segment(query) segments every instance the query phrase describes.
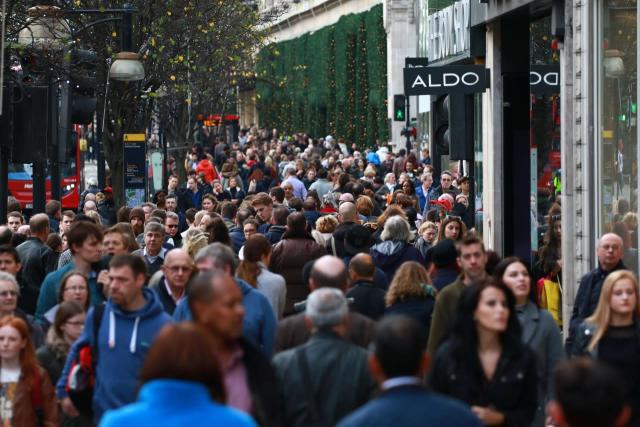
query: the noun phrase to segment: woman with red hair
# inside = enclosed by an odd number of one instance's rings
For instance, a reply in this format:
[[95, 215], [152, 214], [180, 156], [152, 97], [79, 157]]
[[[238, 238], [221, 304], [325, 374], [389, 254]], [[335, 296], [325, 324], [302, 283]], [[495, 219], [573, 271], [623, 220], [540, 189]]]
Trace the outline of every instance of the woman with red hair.
[[49, 377], [45, 370], [39, 366], [36, 357], [29, 335], [28, 326], [22, 319], [12, 316], [5, 316], [0, 321], [0, 425], [22, 426], [29, 427], [43, 426], [48, 427], [58, 426], [58, 413], [53, 386]]

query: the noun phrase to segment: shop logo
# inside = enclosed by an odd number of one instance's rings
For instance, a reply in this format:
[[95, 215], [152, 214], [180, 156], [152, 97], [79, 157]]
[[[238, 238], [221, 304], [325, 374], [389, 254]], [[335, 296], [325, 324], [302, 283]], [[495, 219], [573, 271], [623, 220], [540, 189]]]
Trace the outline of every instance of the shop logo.
[[530, 65], [530, 90], [532, 94], [541, 95], [548, 94], [559, 93], [560, 89], [560, 69], [558, 65]]
[[472, 65], [464, 66], [453, 65], [451, 66], [445, 66], [414, 68], [405, 68], [404, 73], [405, 95], [450, 94], [467, 94], [479, 92], [483, 92], [489, 85], [489, 79], [488, 70], [483, 66]]

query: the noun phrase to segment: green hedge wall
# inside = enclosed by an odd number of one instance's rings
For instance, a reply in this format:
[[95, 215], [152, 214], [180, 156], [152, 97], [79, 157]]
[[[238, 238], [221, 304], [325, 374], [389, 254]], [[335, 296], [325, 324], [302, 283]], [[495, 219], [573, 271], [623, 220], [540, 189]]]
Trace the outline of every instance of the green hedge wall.
[[355, 142], [361, 147], [374, 145], [377, 140], [388, 141], [386, 50], [386, 35], [383, 25], [381, 4], [364, 13], [345, 15], [335, 24], [292, 40], [270, 45], [261, 50], [258, 56], [256, 88], [257, 92], [257, 106], [261, 125], [277, 128], [284, 133], [305, 132], [314, 137], [323, 137], [330, 134], [338, 138], [344, 138], [347, 143]]

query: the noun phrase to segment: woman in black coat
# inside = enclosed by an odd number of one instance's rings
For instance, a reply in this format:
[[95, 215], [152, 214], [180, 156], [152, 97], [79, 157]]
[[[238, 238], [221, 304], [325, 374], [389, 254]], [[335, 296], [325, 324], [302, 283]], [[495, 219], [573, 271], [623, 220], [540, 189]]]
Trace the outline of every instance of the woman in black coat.
[[521, 342], [520, 327], [515, 310], [515, 299], [512, 292], [505, 286], [489, 278], [470, 286], [464, 290], [459, 300], [456, 323], [451, 338], [440, 347], [435, 356], [429, 381], [434, 391], [454, 397], [467, 403], [485, 426], [525, 427], [532, 423], [537, 405], [537, 377], [536, 360], [533, 351]]

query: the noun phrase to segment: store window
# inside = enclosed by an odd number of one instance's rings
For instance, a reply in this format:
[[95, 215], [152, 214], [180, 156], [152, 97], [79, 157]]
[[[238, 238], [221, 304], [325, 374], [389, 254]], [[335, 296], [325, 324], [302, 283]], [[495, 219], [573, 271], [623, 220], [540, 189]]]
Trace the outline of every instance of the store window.
[[534, 262], [533, 271], [536, 278], [545, 277], [559, 280], [561, 273], [560, 269], [561, 249], [560, 239], [561, 227], [560, 195], [562, 191], [561, 172], [560, 129], [560, 84], [559, 51], [552, 48], [551, 18], [547, 16], [530, 22], [530, 164], [531, 178], [530, 182], [531, 230], [531, 251]]
[[638, 274], [638, 235], [637, 230], [638, 196], [638, 182], [637, 178], [638, 160], [637, 108], [638, 104], [637, 83], [637, 0], [601, 0], [598, 9], [596, 40], [597, 48], [597, 115], [596, 150], [598, 173], [596, 178], [599, 234], [614, 232], [622, 237], [625, 249], [624, 261], [627, 267]]

